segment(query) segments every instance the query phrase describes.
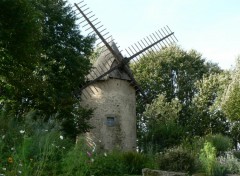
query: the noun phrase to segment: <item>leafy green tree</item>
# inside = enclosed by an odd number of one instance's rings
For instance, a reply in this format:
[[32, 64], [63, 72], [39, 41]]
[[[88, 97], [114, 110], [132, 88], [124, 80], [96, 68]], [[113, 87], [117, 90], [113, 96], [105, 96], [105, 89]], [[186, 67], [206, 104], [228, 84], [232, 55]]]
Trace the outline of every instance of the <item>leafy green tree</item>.
[[236, 149], [237, 147], [237, 143], [239, 143], [240, 141], [240, 116], [240, 112], [239, 108], [240, 104], [240, 81], [239, 83], [240, 77], [240, 59], [238, 56], [235, 68], [231, 71], [231, 75], [229, 83], [222, 97], [221, 102], [221, 107], [226, 115], [227, 115], [228, 120], [231, 122], [231, 134], [235, 144]]
[[225, 95], [222, 100], [223, 100], [222, 107], [224, 111], [228, 116], [229, 120], [234, 121], [239, 121], [240, 119], [240, 112], [239, 108], [240, 102], [240, 91], [239, 93], [240, 87], [240, 81], [239, 83], [240, 77], [240, 58], [238, 58], [235, 69], [232, 71], [231, 76], [231, 80], [225, 92]]
[[[166, 102], [170, 102], [173, 100], [177, 99], [181, 105], [181, 110], [178, 114], [177, 122], [179, 126], [186, 127], [188, 124], [190, 118], [191, 120], [192, 112], [190, 106], [192, 103], [194, 97], [198, 92], [197, 88], [195, 84], [197, 81], [202, 79], [204, 75], [208, 75], [212, 73], [219, 73], [223, 71], [215, 64], [208, 62], [197, 52], [195, 50], [185, 51], [178, 46], [170, 46], [172, 47], [164, 48], [155, 54], [149, 53], [144, 57], [140, 58], [140, 60], [136, 63], [131, 65], [134, 74], [136, 79], [139, 83], [148, 98], [150, 102], [155, 99], [157, 94], [164, 94], [165, 96]], [[142, 114], [146, 106], [138, 100], [138, 126], [139, 138], [145, 132], [142, 131], [143, 127], [147, 122], [147, 120]]]
[[85, 80], [85, 76], [89, 71], [91, 67], [91, 64], [88, 58], [91, 54], [93, 50], [94, 37], [85, 37], [81, 35], [77, 25], [76, 24], [76, 18], [71, 8], [67, 3], [67, 1], [61, 0], [54, 0], [50, 1], [46, 0], [39, 0], [34, 3], [36, 10], [38, 10], [41, 15], [39, 19], [42, 25], [42, 37], [40, 41], [40, 47], [42, 48], [41, 67], [36, 71], [37, 75], [41, 77], [42, 85], [45, 91], [42, 91], [38, 96], [38, 102], [35, 107], [40, 110], [43, 118], [51, 118], [53, 115], [62, 122], [64, 131], [74, 136], [78, 133], [87, 131], [88, 127], [87, 122], [90, 111], [82, 108], [79, 105], [79, 101], [76, 96], [73, 96], [73, 92], [75, 92], [79, 86], [83, 85]]
[[0, 53], [1, 59], [0, 63], [1, 87], [1, 95], [2, 111], [13, 111], [14, 117], [23, 120], [29, 112], [35, 111], [34, 118], [40, 118], [46, 121], [50, 119], [60, 122], [63, 131], [70, 136], [74, 138], [79, 133], [89, 130], [88, 120], [91, 114], [91, 110], [82, 108], [79, 102], [79, 95], [78, 88], [85, 83], [85, 76], [91, 68], [91, 64], [88, 58], [92, 54], [94, 38], [82, 36], [76, 24], [76, 17], [70, 6], [63, 0], [55, 0], [51, 1], [45, 0], [38, 0], [34, 1], [20, 0], [14, 1], [0, 1], [1, 8], [0, 31]]
[[160, 94], [157, 98], [153, 100], [152, 104], [148, 105], [147, 104], [146, 111], [142, 114], [144, 115], [146, 119], [145, 124], [145, 128], [142, 135], [141, 143], [141, 149], [146, 151], [147, 150], [160, 151], [166, 148], [172, 147], [176, 145], [180, 144], [183, 134], [184, 130], [177, 123], [179, 117], [178, 115], [181, 109], [181, 105], [177, 99], [173, 99], [170, 103], [166, 101], [166, 97], [162, 94]]
[[156, 54], [149, 54], [142, 58], [137, 63], [132, 65], [132, 67], [135, 77], [142, 87], [144, 91], [151, 100], [154, 99], [157, 94], [165, 92], [167, 100], [170, 101], [175, 98], [178, 98], [181, 103], [187, 105], [191, 103], [193, 97], [196, 92], [196, 89], [194, 85], [196, 81], [202, 78], [204, 74], [209, 74], [213, 72], [221, 72], [220, 68], [216, 65], [205, 61], [200, 54], [193, 50], [187, 52], [182, 49], [178, 46], [170, 46], [172, 47], [165, 48], [161, 50]]
[[[23, 99], [27, 97], [37, 84], [38, 82], [36, 78], [33, 74], [33, 72], [39, 60], [40, 53], [37, 52], [38, 48], [37, 40], [39, 40], [40, 32], [40, 26], [35, 17], [37, 14], [32, 7], [28, 0], [23, 0], [21, 1], [17, 0], [10, 0], [6, 1], [1, 1], [0, 4], [1, 8], [0, 19], [0, 69], [1, 103], [2, 105], [11, 102], [12, 105], [16, 107], [24, 104]], [[19, 108], [18, 112], [20, 113], [23, 111]]]
[[229, 76], [228, 71], [220, 74], [210, 74], [209, 76], [205, 76], [195, 84], [198, 92], [194, 97], [190, 108], [192, 112], [190, 117], [187, 123], [188, 132], [193, 136], [203, 136], [209, 134], [216, 134], [220, 133], [226, 135], [229, 133], [229, 123], [225, 115], [219, 105], [219, 101], [220, 101], [225, 88], [229, 81]]

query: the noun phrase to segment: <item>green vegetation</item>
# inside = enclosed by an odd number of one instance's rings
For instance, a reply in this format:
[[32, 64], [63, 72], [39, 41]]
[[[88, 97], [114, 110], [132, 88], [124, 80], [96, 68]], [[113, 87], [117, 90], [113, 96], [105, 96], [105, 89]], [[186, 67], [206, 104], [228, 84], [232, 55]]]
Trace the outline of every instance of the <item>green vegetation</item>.
[[209, 176], [221, 176], [227, 173], [240, 174], [239, 146], [240, 140], [240, 82], [240, 58], [237, 59], [236, 66], [233, 70], [222, 70], [215, 64], [205, 61], [197, 51], [185, 51], [178, 46], [165, 47], [155, 55], [149, 53], [131, 66], [136, 79], [150, 100], [149, 104], [144, 104], [137, 100], [138, 152], [106, 151], [98, 151], [97, 147], [92, 147], [83, 139], [79, 139], [76, 145], [76, 136], [86, 132], [91, 128], [88, 121], [91, 117], [93, 110], [81, 107], [80, 93], [77, 88], [85, 83], [85, 78], [91, 67], [91, 60], [95, 60], [97, 53], [93, 53], [94, 38], [90, 36], [86, 37], [82, 36], [76, 24], [74, 13], [64, 0], [54, 0], [50, 1], [42, 0], [5, 0], [0, 2], [1, 11], [0, 16], [0, 169], [0, 175], [13, 176], [17, 175], [36, 176], [54, 175], [85, 176], [141, 175], [141, 169], [146, 168], [185, 172], [190, 174], [199, 172]]

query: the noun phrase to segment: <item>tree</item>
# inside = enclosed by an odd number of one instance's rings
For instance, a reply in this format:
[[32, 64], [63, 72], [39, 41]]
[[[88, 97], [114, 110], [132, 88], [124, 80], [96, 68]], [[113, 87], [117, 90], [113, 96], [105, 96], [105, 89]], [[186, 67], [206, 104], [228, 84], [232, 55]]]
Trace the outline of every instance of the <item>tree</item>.
[[236, 149], [237, 147], [237, 145], [240, 141], [240, 134], [239, 136], [240, 128], [240, 112], [239, 108], [240, 104], [240, 81], [239, 83], [240, 75], [240, 59], [238, 56], [235, 68], [231, 71], [230, 79], [229, 83], [226, 88], [221, 100], [221, 107], [226, 115], [227, 115], [228, 120], [231, 122], [231, 134], [234, 141], [235, 147]]
[[181, 143], [182, 138], [184, 130], [183, 131], [182, 127], [177, 124], [178, 119], [178, 115], [181, 109], [181, 105], [177, 99], [173, 99], [171, 102], [167, 102], [165, 97], [163, 94], [159, 94], [157, 98], [153, 100], [152, 104], [147, 105], [146, 110], [143, 114], [147, 120], [145, 122], [145, 126], [144, 131], [142, 134], [142, 139], [140, 148], [145, 151], [147, 151], [149, 146], [150, 148], [151, 146], [151, 150], [157, 151], [161, 151], [165, 148], [167, 148], [172, 147]]
[[63, 0], [52, 0], [54, 1], [42, 0], [33, 1], [19, 0], [15, 1], [11, 0], [9, 1], [1, 1], [1, 15], [0, 24], [1, 28], [0, 49], [1, 59], [0, 63], [2, 106], [5, 106], [0, 110], [4, 111], [13, 110], [16, 118], [24, 120], [25, 116], [30, 112], [35, 111], [34, 119], [40, 118], [48, 121], [49, 119], [59, 121], [64, 132], [73, 138], [79, 133], [89, 130], [88, 120], [92, 111], [81, 107], [78, 99], [80, 92], [76, 93], [78, 89], [85, 81], [85, 75], [89, 72], [91, 65], [88, 57], [92, 54], [94, 38], [82, 36], [76, 24], [76, 18], [70, 6]]
[[94, 37], [85, 37], [81, 35], [77, 25], [76, 24], [76, 17], [69, 5], [67, 5], [67, 1], [61, 0], [55, 0], [51, 1], [45, 0], [39, 0], [34, 3], [36, 9], [41, 14], [40, 21], [42, 25], [42, 37], [40, 41], [40, 47], [42, 48], [41, 67], [37, 69], [37, 73], [41, 78], [43, 87], [47, 90], [38, 95], [38, 102], [35, 107], [40, 110], [43, 118], [49, 118], [53, 115], [63, 122], [64, 131], [74, 136], [78, 133], [87, 131], [88, 127], [87, 122], [89, 118], [89, 112], [79, 106], [79, 101], [76, 96], [73, 96], [73, 92], [80, 86], [84, 84], [85, 80], [85, 76], [89, 71], [91, 67], [91, 64], [88, 58], [91, 54], [93, 50]]
[[[181, 110], [178, 114], [177, 122], [179, 126], [186, 127], [188, 124], [190, 118], [191, 120], [192, 112], [190, 106], [192, 103], [194, 97], [198, 92], [197, 88], [195, 84], [197, 81], [202, 79], [204, 75], [208, 75], [212, 73], [218, 73], [222, 72], [220, 68], [217, 65], [210, 62], [206, 62], [199, 53], [193, 50], [185, 51], [178, 46], [173, 46], [166, 48], [164, 48], [155, 54], [149, 53], [144, 57], [140, 58], [140, 60], [131, 66], [136, 79], [139, 83], [148, 98], [149, 98], [150, 102], [154, 100], [158, 94], [164, 94], [165, 96], [166, 102], [170, 102], [173, 100], [177, 99], [181, 105]], [[147, 121], [142, 114], [145, 108], [143, 103], [138, 103], [138, 125], [139, 135], [145, 132], [141, 132], [142, 128]]]
[[19, 114], [23, 114], [23, 106], [27, 107], [25, 101], [27, 97], [31, 94], [31, 91], [36, 88], [39, 82], [33, 73], [33, 72], [38, 64], [39, 60], [40, 53], [38, 51], [38, 42], [40, 34], [40, 26], [36, 19], [37, 14], [32, 7], [29, 1], [25, 0], [19, 1], [10, 0], [8, 1], [1, 1], [0, 4], [1, 8], [0, 21], [0, 78], [1, 100], [1, 105], [9, 108], [13, 110]]
[[161, 50], [156, 54], [149, 53], [145, 57], [141, 58], [137, 63], [132, 65], [133, 72], [137, 80], [140, 84], [150, 99], [154, 99], [157, 94], [165, 92], [167, 100], [168, 102], [177, 97], [181, 103], [187, 105], [191, 103], [193, 97], [196, 92], [196, 89], [194, 85], [196, 81], [202, 78], [204, 74], [209, 74], [213, 72], [221, 72], [220, 68], [216, 65], [205, 61], [200, 54], [193, 50], [187, 52], [182, 49], [178, 46], [170, 46], [172, 47], [165, 48]]
[[197, 93], [194, 97], [190, 108], [192, 112], [192, 114], [187, 123], [188, 132], [193, 136], [203, 136], [209, 134], [216, 134], [220, 133], [224, 135], [229, 135], [229, 123], [224, 113], [220, 107], [219, 104], [225, 88], [229, 81], [229, 72], [224, 72], [220, 74], [211, 74], [196, 82]]

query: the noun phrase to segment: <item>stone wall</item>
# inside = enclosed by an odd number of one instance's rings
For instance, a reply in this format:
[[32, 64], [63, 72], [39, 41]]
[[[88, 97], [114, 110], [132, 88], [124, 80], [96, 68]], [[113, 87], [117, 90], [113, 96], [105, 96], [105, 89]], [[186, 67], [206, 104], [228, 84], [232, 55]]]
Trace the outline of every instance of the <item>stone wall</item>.
[[158, 170], [153, 170], [145, 168], [145, 169], [142, 170], [142, 172], [143, 176], [185, 176], [189, 175], [187, 173], [173, 172], [164, 171]]
[[[142, 172], [143, 176], [188, 176], [188, 174], [186, 173], [177, 172], [165, 171], [157, 170], [153, 170], [146, 168], [142, 170]], [[205, 174], [201, 173], [197, 174], [193, 174], [192, 176], [205, 176]], [[236, 174], [228, 174], [225, 176], [240, 176], [240, 175]]]
[[136, 104], [135, 89], [130, 85], [128, 81], [124, 80], [116, 79], [110, 79], [103, 81], [99, 81], [91, 86], [90, 86], [83, 91], [82, 103], [85, 107], [89, 107], [94, 109], [94, 113], [93, 117], [89, 122], [95, 127], [87, 134], [89, 139], [90, 139], [99, 147], [105, 150], [111, 150], [117, 148], [127, 151], [136, 149]]

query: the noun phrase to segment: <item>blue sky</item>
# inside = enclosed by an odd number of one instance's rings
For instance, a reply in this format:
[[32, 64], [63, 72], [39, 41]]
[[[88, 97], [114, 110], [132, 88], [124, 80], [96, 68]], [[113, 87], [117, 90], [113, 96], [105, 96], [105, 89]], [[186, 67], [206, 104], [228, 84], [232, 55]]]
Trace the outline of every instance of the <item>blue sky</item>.
[[[132, 44], [149, 35], [155, 31], [167, 25], [174, 31], [176, 36], [179, 40], [177, 44], [186, 50], [194, 49], [201, 53], [206, 59], [219, 64], [223, 69], [228, 69], [235, 64], [235, 60], [240, 53], [240, 0], [85, 0], [85, 1], [93, 12], [112, 35], [117, 42], [121, 49], [126, 48]], [[82, 0], [69, 0], [69, 3], [79, 2]]]

